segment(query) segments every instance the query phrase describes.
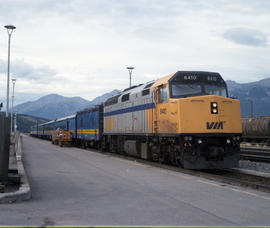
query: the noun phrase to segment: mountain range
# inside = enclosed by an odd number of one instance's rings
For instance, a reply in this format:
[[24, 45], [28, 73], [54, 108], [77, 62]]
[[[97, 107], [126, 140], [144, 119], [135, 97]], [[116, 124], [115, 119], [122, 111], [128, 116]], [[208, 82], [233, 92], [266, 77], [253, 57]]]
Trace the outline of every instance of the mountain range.
[[49, 119], [51, 120], [66, 116], [71, 115], [79, 111], [84, 109], [93, 107], [98, 104], [102, 103], [110, 97], [115, 95], [121, 91], [118, 90], [114, 90], [104, 94], [98, 97], [91, 101], [89, 101], [80, 97], [73, 97], [69, 98], [56, 94], [50, 94], [42, 97], [37, 100], [23, 103], [18, 105], [14, 107], [14, 111], [23, 114]]
[[241, 108], [241, 113], [243, 117], [250, 117], [252, 114], [252, 105], [253, 107], [253, 116], [263, 116], [270, 115], [270, 78], [267, 78], [256, 82], [248, 83], [237, 83], [234, 81], [227, 81], [227, 84], [230, 96], [235, 97], [240, 100]]
[[17, 129], [21, 132], [30, 132], [32, 126], [36, 125], [36, 123], [41, 124], [49, 121], [49, 120], [45, 118], [41, 118], [28, 115], [22, 114], [18, 114], [16, 115], [16, 119]]
[[[90, 108], [107, 100], [108, 98], [117, 94], [121, 91], [117, 90], [114, 90], [110, 92], [102, 95], [98, 97], [91, 101], [86, 100], [80, 97], [70, 97], [72, 98], [65, 97], [55, 94], [46, 95], [35, 101], [28, 102], [15, 106], [15, 111], [21, 114], [25, 114], [38, 117], [49, 119], [51, 120], [76, 113], [78, 111], [88, 108]], [[270, 78], [267, 78], [256, 82], [248, 83], [238, 83], [234, 81], [227, 81], [228, 88], [230, 97], [234, 97], [240, 100], [241, 106], [241, 112], [243, 117], [251, 116], [252, 113], [251, 108], [253, 104], [253, 116], [261, 116], [270, 115]]]

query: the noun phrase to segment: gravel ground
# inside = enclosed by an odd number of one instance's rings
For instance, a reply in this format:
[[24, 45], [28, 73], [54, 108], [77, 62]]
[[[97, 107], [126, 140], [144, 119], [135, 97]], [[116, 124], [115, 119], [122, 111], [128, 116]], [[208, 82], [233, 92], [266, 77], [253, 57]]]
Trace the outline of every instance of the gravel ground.
[[254, 162], [246, 160], [240, 160], [239, 163], [239, 168], [244, 169], [250, 170], [254, 170], [259, 172], [270, 173], [270, 164], [268, 163]]

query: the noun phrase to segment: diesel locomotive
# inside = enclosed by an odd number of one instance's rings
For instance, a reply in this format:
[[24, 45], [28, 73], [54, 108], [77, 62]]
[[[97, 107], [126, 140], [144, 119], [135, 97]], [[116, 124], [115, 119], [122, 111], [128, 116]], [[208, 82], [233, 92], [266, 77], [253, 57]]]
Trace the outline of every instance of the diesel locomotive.
[[[54, 121], [56, 126], [59, 121], [65, 123], [62, 127], [71, 132], [75, 143], [85, 146], [98, 146], [101, 150], [124, 154], [160, 162], [167, 162], [178, 165], [188, 169], [203, 169], [230, 168], [238, 166], [240, 147], [240, 137], [242, 133], [240, 106], [239, 100], [229, 98], [226, 84], [219, 73], [196, 71], [180, 71], [150, 82], [131, 87], [112, 97], [96, 108], [79, 112], [69, 119], [62, 118]], [[44, 135], [46, 124], [33, 127], [32, 135], [50, 138], [50, 135]], [[52, 125], [52, 121], [47, 124]]]

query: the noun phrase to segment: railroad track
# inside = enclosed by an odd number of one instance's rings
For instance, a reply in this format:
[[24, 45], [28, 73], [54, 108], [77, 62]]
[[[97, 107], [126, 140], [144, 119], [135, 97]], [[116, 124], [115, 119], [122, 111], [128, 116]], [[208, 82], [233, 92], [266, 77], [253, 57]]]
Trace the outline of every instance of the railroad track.
[[263, 162], [270, 163], [270, 148], [259, 147], [241, 146], [240, 159], [243, 160], [248, 160], [252, 161]]
[[172, 171], [186, 174], [203, 178], [210, 180], [219, 182], [223, 184], [227, 184], [237, 186], [241, 186], [259, 190], [265, 192], [270, 192], [270, 174], [266, 174], [238, 169], [214, 170], [205, 170], [201, 171], [195, 170], [189, 170], [176, 166], [165, 164], [155, 162], [123, 155], [113, 153], [96, 151], [98, 150], [88, 149], [106, 155], [110, 157], [114, 157], [139, 163]]

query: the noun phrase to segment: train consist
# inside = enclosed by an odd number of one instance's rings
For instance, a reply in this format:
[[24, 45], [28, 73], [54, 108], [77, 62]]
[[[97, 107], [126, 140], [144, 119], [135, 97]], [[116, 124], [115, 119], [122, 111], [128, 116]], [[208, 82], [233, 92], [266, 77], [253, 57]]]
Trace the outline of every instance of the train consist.
[[242, 138], [244, 142], [264, 143], [270, 146], [270, 116], [266, 116], [264, 117], [242, 118], [243, 135]]
[[51, 132], [59, 128], [71, 132], [74, 143], [85, 146], [95, 146], [104, 151], [127, 154], [136, 157], [162, 162], [168, 162], [191, 169], [229, 168], [238, 166], [240, 147], [240, 138], [242, 131], [240, 108], [239, 100], [229, 98], [226, 84], [220, 74], [212, 72], [190, 71], [180, 71], [150, 82], [129, 88], [115, 96], [110, 98], [104, 103], [95, 108], [78, 112], [74, 115], [32, 127], [31, 135], [51, 139]]

